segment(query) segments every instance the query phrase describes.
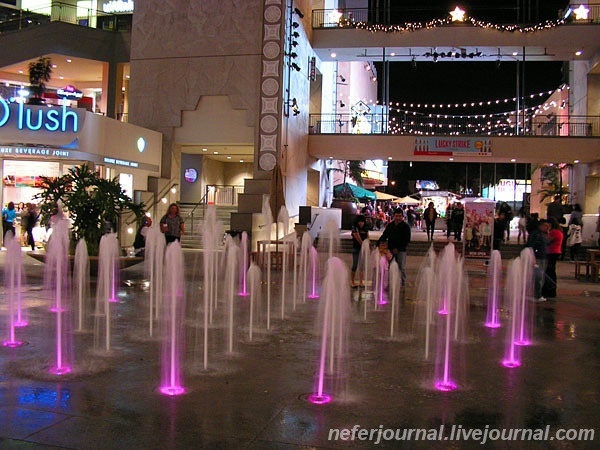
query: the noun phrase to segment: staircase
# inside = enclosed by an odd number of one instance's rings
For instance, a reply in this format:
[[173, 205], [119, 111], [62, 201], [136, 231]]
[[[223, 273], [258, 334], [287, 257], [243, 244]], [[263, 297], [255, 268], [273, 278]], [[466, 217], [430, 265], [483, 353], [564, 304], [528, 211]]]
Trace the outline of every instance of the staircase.
[[[188, 249], [201, 248], [202, 230], [201, 224], [204, 219], [204, 215], [207, 209], [206, 205], [191, 203], [179, 203], [181, 216], [185, 222], [185, 229], [186, 231], [182, 237], [181, 242], [182, 247]], [[222, 222], [226, 232], [230, 229], [231, 218], [231, 214], [237, 211], [237, 206], [216, 206], [216, 214], [217, 220]]]

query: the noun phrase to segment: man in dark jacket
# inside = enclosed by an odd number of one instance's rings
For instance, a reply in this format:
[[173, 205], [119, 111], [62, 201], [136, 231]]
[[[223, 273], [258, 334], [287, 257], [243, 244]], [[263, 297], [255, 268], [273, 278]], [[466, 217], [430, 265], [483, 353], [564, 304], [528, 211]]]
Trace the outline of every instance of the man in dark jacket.
[[453, 210], [451, 219], [452, 221], [452, 228], [454, 232], [454, 236], [456, 241], [461, 241], [461, 236], [463, 227], [464, 217], [464, 209], [462, 203], [457, 202]]
[[404, 215], [402, 210], [398, 208], [394, 213], [394, 220], [388, 224], [377, 243], [378, 247], [381, 242], [387, 241], [388, 252], [390, 252], [393, 259], [395, 259], [399, 267], [401, 274], [402, 286], [405, 286], [406, 280], [406, 251], [411, 239], [411, 230], [409, 226], [404, 220]]

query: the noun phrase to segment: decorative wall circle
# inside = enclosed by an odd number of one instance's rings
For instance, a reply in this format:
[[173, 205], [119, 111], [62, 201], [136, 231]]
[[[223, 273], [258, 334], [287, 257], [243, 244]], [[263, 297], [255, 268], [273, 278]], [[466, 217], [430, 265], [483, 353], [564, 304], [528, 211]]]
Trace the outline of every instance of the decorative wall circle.
[[267, 133], [271, 133], [275, 131], [277, 128], [278, 123], [276, 118], [275, 117], [271, 115], [267, 115], [262, 118], [260, 124], [261, 130]]
[[273, 59], [279, 56], [280, 50], [280, 45], [276, 42], [271, 41], [271, 42], [266, 43], [263, 48], [263, 54], [266, 58]]
[[265, 79], [262, 84], [262, 92], [266, 95], [272, 96], [273, 95], [277, 94], [279, 89], [279, 83], [276, 79], [271, 78]]
[[270, 153], [265, 153], [260, 156], [259, 163], [259, 165], [261, 169], [266, 171], [270, 171], [274, 169], [276, 165], [276, 158], [274, 154]]
[[271, 23], [279, 21], [281, 17], [281, 10], [279, 7], [275, 6], [270, 6], [266, 8], [264, 13], [264, 17], [266, 21]]

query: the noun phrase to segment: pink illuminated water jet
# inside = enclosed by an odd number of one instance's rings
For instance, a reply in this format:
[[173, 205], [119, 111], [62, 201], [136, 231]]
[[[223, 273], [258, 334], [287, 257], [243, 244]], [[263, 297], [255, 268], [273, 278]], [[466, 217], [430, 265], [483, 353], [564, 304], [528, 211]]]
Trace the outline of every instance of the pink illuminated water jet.
[[492, 250], [487, 272], [488, 286], [487, 311], [485, 326], [488, 328], [499, 328], [501, 325], [498, 312], [499, 310], [499, 304], [501, 280], [502, 276], [502, 264], [500, 251], [496, 250]]

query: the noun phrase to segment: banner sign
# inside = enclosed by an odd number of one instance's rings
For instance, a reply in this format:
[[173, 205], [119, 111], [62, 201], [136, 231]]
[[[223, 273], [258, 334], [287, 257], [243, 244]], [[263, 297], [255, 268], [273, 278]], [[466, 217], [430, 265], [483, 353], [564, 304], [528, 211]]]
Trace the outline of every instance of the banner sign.
[[415, 138], [414, 147], [414, 155], [419, 156], [492, 156], [492, 139], [460, 137], [447, 137], [423, 137]]
[[476, 201], [467, 201], [465, 204], [465, 215], [463, 232], [464, 240], [464, 258], [478, 258], [489, 259], [491, 255], [493, 236], [495, 202], [486, 201], [482, 202]]

